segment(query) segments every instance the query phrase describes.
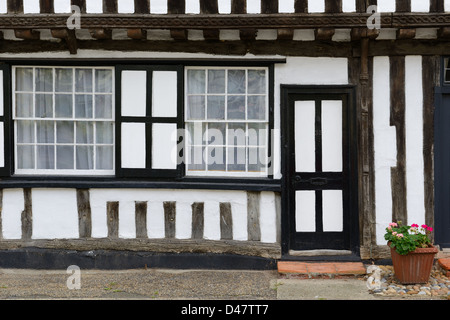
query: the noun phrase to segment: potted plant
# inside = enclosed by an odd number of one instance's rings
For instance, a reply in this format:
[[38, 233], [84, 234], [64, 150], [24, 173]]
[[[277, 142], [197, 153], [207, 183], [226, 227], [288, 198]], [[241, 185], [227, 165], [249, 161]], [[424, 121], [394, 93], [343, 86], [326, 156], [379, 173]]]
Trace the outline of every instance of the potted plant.
[[394, 273], [397, 280], [403, 284], [419, 284], [428, 282], [432, 267], [434, 262], [434, 258], [438, 250], [431, 242], [430, 236], [432, 228], [424, 224], [419, 228], [418, 224], [403, 225], [400, 221], [397, 223], [393, 222], [386, 228], [386, 232], [384, 237], [388, 242], [391, 252], [391, 256], [394, 269]]

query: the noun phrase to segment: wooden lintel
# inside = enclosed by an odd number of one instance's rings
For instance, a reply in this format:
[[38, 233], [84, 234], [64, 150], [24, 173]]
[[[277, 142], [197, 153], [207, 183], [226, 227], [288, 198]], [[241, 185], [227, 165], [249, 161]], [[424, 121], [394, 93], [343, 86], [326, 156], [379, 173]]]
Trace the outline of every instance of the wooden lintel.
[[416, 29], [415, 28], [411, 28], [409, 29], [398, 29], [397, 32], [397, 39], [412, 39], [415, 37], [416, 33]]
[[30, 29], [14, 29], [15, 37], [28, 40], [39, 40], [40, 38], [40, 34], [38, 31]]
[[241, 29], [240, 32], [240, 39], [245, 41], [250, 40], [250, 41], [255, 39], [256, 37], [257, 30], [255, 29]]
[[112, 30], [108, 29], [100, 28], [96, 28], [98, 29], [89, 29], [89, 31], [92, 37], [96, 39], [102, 40], [103, 39], [111, 39], [112, 35]]
[[71, 54], [76, 54], [78, 46], [77, 41], [76, 35], [74, 30], [64, 29], [53, 29], [52, 28], [51, 33], [54, 38], [64, 39], [66, 43]]
[[207, 29], [203, 30], [203, 35], [205, 40], [210, 41], [215, 41], [219, 40], [220, 36], [220, 30], [218, 29]]
[[277, 39], [280, 40], [291, 40], [293, 39], [293, 35], [294, 31], [293, 29], [285, 28], [279, 28], [277, 31]]
[[331, 40], [335, 32], [335, 29], [333, 28], [319, 28], [315, 29], [315, 36], [316, 40]]
[[130, 38], [139, 40], [142, 39], [146, 39], [147, 35], [147, 31], [144, 29], [136, 28], [138, 29], [128, 29], [127, 32], [127, 36]]
[[188, 33], [186, 29], [171, 29], [170, 32], [171, 37], [175, 40], [187, 40], [188, 36]]

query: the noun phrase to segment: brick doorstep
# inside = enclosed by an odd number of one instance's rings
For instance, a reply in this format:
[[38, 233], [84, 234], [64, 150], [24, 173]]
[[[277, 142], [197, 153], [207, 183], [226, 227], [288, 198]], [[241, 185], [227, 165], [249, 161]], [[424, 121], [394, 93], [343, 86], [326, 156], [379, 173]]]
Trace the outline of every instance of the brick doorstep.
[[319, 262], [308, 262], [286, 261], [278, 261], [278, 272], [284, 274], [303, 274], [312, 275], [310, 274], [319, 275], [362, 275], [366, 274], [366, 270], [363, 263], [357, 262], [329, 262], [325, 263]]
[[441, 268], [446, 272], [446, 276], [449, 277], [450, 277], [450, 258], [440, 258], [439, 260], [438, 258], [438, 263]]

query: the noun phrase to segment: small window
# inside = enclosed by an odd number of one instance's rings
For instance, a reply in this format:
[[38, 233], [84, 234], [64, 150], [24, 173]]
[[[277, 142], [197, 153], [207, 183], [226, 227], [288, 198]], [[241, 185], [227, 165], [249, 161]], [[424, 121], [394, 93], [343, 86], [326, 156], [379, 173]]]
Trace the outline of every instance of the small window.
[[250, 68], [236, 67], [231, 68], [209, 67], [191, 67], [186, 69], [185, 124], [188, 136], [187, 143], [187, 175], [194, 176], [268, 176], [268, 144], [269, 130], [268, 97], [268, 69], [263, 67], [259, 68], [255, 67]]
[[47, 174], [114, 175], [114, 76], [113, 68], [71, 67], [42, 67], [18, 66], [13, 68], [13, 116], [15, 131], [15, 173], [20, 174]]

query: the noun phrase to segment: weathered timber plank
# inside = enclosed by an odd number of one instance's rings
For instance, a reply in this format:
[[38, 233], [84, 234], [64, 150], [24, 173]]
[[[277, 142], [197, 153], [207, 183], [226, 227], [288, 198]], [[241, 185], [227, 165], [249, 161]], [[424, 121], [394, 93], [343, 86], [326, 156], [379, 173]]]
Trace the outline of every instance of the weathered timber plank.
[[91, 215], [90, 196], [89, 189], [76, 189], [77, 203], [78, 216], [79, 232], [79, 238], [87, 238], [91, 237], [92, 229]]
[[107, 202], [107, 220], [108, 238], [110, 238], [117, 239], [119, 235], [119, 202], [115, 201], [113, 202]]
[[294, 5], [295, 14], [296, 13], [308, 13], [308, 0], [295, 0]]
[[135, 204], [135, 216], [136, 234], [136, 238], [146, 238], [148, 237], [147, 228], [147, 201], [136, 201]]
[[224, 203], [219, 203], [220, 209], [220, 224], [221, 236], [221, 240], [232, 240], [233, 238], [233, 233], [232, 212], [231, 205], [228, 201]]
[[396, 5], [396, 12], [411, 12], [411, 1], [409, 0], [397, 0], [395, 1]]
[[203, 14], [217, 14], [218, 12], [218, 0], [200, 0], [200, 13]]
[[192, 239], [203, 239], [204, 233], [204, 203], [200, 202], [196, 202], [191, 205], [192, 211]]
[[111, 14], [116, 13], [118, 13], [118, 7], [117, 0], [103, 0], [103, 13]]
[[279, 8], [278, 7], [279, 1], [277, 0], [261, 0], [261, 13], [264, 14], [278, 13]]
[[247, 191], [247, 224], [248, 240], [255, 241], [261, 241], [260, 220], [260, 192]]
[[430, 0], [430, 12], [444, 12], [444, 0]]
[[185, 0], [168, 0], [168, 13], [171, 14], [184, 14], [185, 12]]
[[77, 7], [79, 8], [81, 13], [86, 13], [86, 0], [71, 0], [71, 5], [75, 6], [79, 6]]
[[165, 237], [170, 239], [171, 238], [175, 238], [176, 230], [176, 202], [164, 202], [163, 204], [164, 210], [165, 232]]
[[341, 13], [342, 11], [342, 0], [325, 0], [325, 12], [328, 13]]
[[7, 12], [10, 13], [14, 14], [15, 13], [23, 13], [23, 0], [7, 0]]
[[231, 13], [234, 14], [244, 14], [247, 12], [246, 1], [247, 0], [231, 0]]
[[[134, 3], [135, 13], [143, 13], [141, 14], [149, 13], [150, 11], [150, 0], [134, 0]], [[170, 0], [169, 3], [171, 2]]]
[[40, 13], [54, 13], [54, 1], [52, 0], [39, 0], [40, 9]]
[[52, 29], [51, 32], [52, 36], [56, 38], [63, 39], [67, 45], [68, 49], [71, 54], [76, 54], [78, 49], [77, 40], [75, 32], [75, 30], [63, 29]]
[[3, 233], [2, 220], [3, 204], [3, 189], [0, 189], [0, 240], [3, 239]]
[[24, 209], [21, 214], [21, 224], [22, 236], [22, 240], [27, 240], [31, 239], [32, 235], [32, 192], [31, 188], [25, 188], [23, 189], [24, 199]]
[[405, 143], [406, 139], [405, 124], [405, 56], [390, 56], [390, 101], [391, 105], [390, 114], [390, 124], [395, 127], [396, 131], [397, 163], [396, 167], [391, 167], [392, 208], [392, 221], [400, 221], [407, 225], [406, 184], [406, 147]]

